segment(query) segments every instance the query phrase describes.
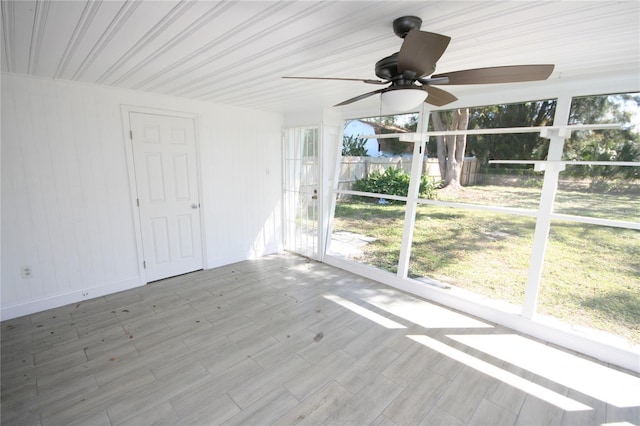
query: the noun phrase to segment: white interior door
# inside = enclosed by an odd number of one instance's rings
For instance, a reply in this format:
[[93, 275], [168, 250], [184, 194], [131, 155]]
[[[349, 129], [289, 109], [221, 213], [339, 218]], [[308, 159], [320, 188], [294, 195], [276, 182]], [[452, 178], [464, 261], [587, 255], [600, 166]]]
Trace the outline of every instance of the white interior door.
[[198, 182], [194, 126], [194, 120], [187, 118], [130, 112], [131, 133], [144, 258], [147, 282], [202, 269], [202, 244]]
[[285, 249], [315, 259], [319, 258], [319, 208], [320, 203], [319, 172], [319, 131], [317, 127], [285, 129], [284, 142], [284, 238]]

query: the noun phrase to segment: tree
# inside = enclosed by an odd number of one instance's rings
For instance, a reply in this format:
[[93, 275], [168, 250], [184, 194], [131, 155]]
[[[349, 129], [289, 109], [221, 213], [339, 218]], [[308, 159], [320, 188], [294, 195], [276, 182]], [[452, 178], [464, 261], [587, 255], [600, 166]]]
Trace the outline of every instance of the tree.
[[[635, 93], [579, 97], [572, 100], [569, 124], [623, 123], [622, 129], [612, 129], [589, 131], [574, 131], [564, 146], [564, 159], [583, 161], [623, 161], [636, 162], [640, 160], [640, 138], [637, 130], [630, 126], [634, 119], [633, 113], [640, 110], [640, 95]], [[510, 160], [543, 160], [547, 157], [549, 140], [533, 133], [520, 133], [480, 135], [468, 135], [465, 145], [461, 139], [455, 142], [453, 137], [442, 137], [429, 141], [429, 152], [437, 151], [442, 175], [449, 188], [459, 187], [459, 181], [451, 185], [448, 174], [457, 167], [461, 168], [465, 153], [457, 150], [463, 149], [480, 159], [483, 168], [488, 169], [488, 161], [493, 159]], [[520, 103], [484, 106], [469, 109], [467, 129], [483, 128], [536, 127], [553, 125], [556, 103], [554, 98]], [[567, 167], [566, 175], [589, 178], [594, 186], [617, 179], [636, 179], [640, 177], [640, 169], [636, 167], [590, 166]], [[433, 130], [458, 130], [463, 128], [456, 115], [458, 111], [450, 110], [431, 113]], [[531, 168], [530, 165], [499, 164], [491, 165], [492, 169], [506, 169]]]
[[[571, 137], [565, 143], [565, 159], [569, 160], [596, 161], [622, 161], [635, 162], [640, 161], [640, 134], [630, 126], [634, 119], [633, 112], [637, 113], [640, 109], [640, 96], [636, 94], [616, 94], [573, 98], [569, 123], [573, 124], [622, 123], [622, 129], [613, 129], [573, 132]], [[591, 166], [589, 167], [573, 167], [568, 169], [568, 173], [574, 176], [590, 177], [592, 185], [619, 178], [628, 179], [640, 179], [640, 169], [635, 167]]]
[[[483, 168], [488, 168], [488, 160], [497, 159], [509, 160], [514, 159], [519, 160], [542, 159], [546, 157], [548, 149], [548, 140], [542, 138], [536, 133], [516, 133], [512, 134], [470, 135], [465, 138], [459, 137], [456, 147], [462, 149], [457, 153], [456, 166], [461, 171], [465, 155], [478, 157]], [[552, 124], [555, 108], [555, 100], [543, 100], [514, 104], [492, 105], [472, 108], [468, 108], [468, 129], [487, 128], [544, 126]], [[461, 123], [454, 125], [456, 110], [432, 112], [432, 130], [463, 130]], [[445, 179], [446, 184], [447, 167], [454, 169], [454, 164], [447, 165], [448, 157], [446, 138], [434, 138], [429, 141], [428, 152], [438, 152], [441, 174]], [[497, 168], [526, 168], [531, 166], [523, 165], [505, 165], [491, 166]], [[449, 185], [450, 190], [460, 186], [458, 181], [453, 185]], [[450, 139], [448, 146], [454, 144]]]
[[[555, 112], [556, 101], [552, 99], [526, 102], [478, 107], [470, 109], [469, 129], [481, 128], [537, 127], [552, 125]], [[511, 134], [469, 135], [467, 144], [468, 151], [480, 159], [482, 164], [486, 167], [488, 160], [498, 159], [505, 160], [540, 160], [546, 158], [548, 150], [548, 139], [541, 138], [538, 133], [515, 133]], [[531, 167], [526, 165], [512, 165], [506, 164], [495, 166], [508, 168]]]
[[[437, 136], [437, 153], [440, 171], [444, 184], [443, 190], [456, 190], [461, 188], [461, 175], [464, 161], [467, 139], [467, 135], [448, 135], [446, 136]], [[466, 130], [469, 122], [469, 108], [452, 111], [437, 111], [432, 113], [434, 129], [437, 131], [450, 130]]]

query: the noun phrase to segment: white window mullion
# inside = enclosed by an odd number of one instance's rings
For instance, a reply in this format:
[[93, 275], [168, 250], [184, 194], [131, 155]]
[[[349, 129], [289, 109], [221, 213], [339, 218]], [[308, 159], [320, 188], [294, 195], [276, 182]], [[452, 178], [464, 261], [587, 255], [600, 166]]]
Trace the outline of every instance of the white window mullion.
[[422, 174], [425, 141], [422, 135], [422, 130], [427, 128], [429, 114], [424, 112], [420, 114], [419, 128], [414, 136], [414, 142], [410, 181], [407, 196], [404, 224], [398, 264], [397, 277], [404, 278], [408, 277], [412, 241], [415, 225], [415, 221], [419, 195], [419, 191]]
[[333, 234], [333, 224], [336, 214], [336, 206], [338, 195], [338, 186], [340, 182], [340, 164], [342, 160], [342, 142], [344, 135], [344, 125], [338, 129], [337, 134], [338, 136], [335, 142], [336, 151], [334, 157], [333, 172], [330, 174], [334, 177], [327, 192], [330, 197], [327, 204], [329, 208], [326, 228], [324, 236], [325, 244], [321, 259], [323, 261], [326, 254], [331, 248], [331, 237]]
[[[530, 319], [535, 315], [545, 254], [551, 222], [551, 217], [558, 184], [559, 174], [564, 169], [565, 165], [560, 163], [552, 163], [556, 161], [561, 161], [564, 147], [565, 136], [560, 136], [560, 131], [551, 133], [547, 160], [550, 161], [542, 166], [545, 172], [533, 242], [524, 301], [522, 309], [522, 316]], [[562, 96], [557, 99], [554, 121], [554, 125], [564, 125], [568, 123], [571, 104], [571, 96]]]

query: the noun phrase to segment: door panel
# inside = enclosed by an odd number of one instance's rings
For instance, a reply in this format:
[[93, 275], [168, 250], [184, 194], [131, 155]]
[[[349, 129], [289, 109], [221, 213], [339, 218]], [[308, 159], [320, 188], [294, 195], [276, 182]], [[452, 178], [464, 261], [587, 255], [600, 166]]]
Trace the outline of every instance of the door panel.
[[162, 161], [162, 154], [156, 152], [152, 153], [144, 153], [146, 161], [146, 179], [149, 189], [148, 191], [149, 201], [152, 202], [164, 203], [166, 200], [165, 193], [164, 174]]
[[181, 215], [177, 217], [178, 224], [180, 255], [181, 258], [187, 258], [192, 257], [194, 252], [193, 245], [194, 242], [192, 237], [193, 229], [192, 219], [191, 215]]
[[176, 191], [175, 195], [177, 200], [190, 200], [190, 185], [188, 173], [189, 168], [187, 155], [179, 153], [180, 154], [174, 154], [173, 159], [173, 171], [175, 178], [175, 187]]
[[130, 113], [136, 184], [138, 195], [143, 248], [147, 282], [202, 269], [202, 245], [200, 225], [200, 213], [198, 196], [194, 123], [192, 119], [159, 115], [136, 113]]
[[167, 218], [163, 217], [164, 218], [155, 218], [151, 219], [152, 237], [152, 241], [154, 257], [154, 261], [150, 264], [158, 264], [170, 262], [170, 254]]

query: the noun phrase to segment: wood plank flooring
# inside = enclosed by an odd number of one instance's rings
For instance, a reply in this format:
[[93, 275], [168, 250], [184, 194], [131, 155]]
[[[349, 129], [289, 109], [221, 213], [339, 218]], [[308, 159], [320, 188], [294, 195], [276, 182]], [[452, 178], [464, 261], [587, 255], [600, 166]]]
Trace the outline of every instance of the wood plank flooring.
[[[587, 382], [571, 383], [568, 375], [545, 377], [544, 369], [533, 372], [463, 343], [454, 336], [472, 336], [475, 343], [484, 336], [517, 335], [513, 331], [439, 306], [338, 269], [286, 253], [163, 280], [135, 289], [3, 322], [1, 326], [1, 424], [6, 425], [131, 425], [161, 424], [182, 425], [342, 424], [401, 425], [441, 424], [532, 425], [544, 424], [581, 425], [623, 422], [640, 425], [640, 408], [633, 397], [594, 397]], [[640, 381], [636, 375], [606, 366], [563, 350], [600, 373], [598, 386], [631, 387], [629, 393]], [[549, 350], [551, 346], [530, 340]]]

